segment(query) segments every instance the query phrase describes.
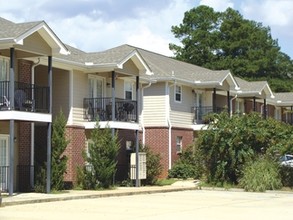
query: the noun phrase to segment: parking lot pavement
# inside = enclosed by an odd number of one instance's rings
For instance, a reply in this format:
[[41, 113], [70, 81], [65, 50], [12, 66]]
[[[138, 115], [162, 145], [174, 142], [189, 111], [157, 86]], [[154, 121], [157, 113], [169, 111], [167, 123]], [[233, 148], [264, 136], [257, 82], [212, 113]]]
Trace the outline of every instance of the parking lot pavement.
[[69, 219], [73, 220], [86, 219], [115, 219], [126, 220], [136, 219], [140, 220], [151, 219], [195, 219], [199, 220], [220, 219], [231, 220], [264, 219], [268, 220], [275, 219], [290, 219], [293, 215], [293, 193], [270, 192], [266, 193], [253, 193], [229, 191], [197, 190], [182, 191], [162, 193], [142, 194], [127, 196], [117, 196], [98, 198], [61, 201], [44, 203], [39, 203], [4, 207], [0, 209], [0, 219], [5, 220], [20, 219], [29, 220], [40, 219], [44, 220], [51, 219]]

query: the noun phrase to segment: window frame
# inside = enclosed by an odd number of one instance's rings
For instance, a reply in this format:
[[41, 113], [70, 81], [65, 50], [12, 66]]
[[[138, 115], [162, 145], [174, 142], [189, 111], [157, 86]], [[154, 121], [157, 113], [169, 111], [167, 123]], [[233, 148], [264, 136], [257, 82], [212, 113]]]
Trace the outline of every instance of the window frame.
[[[134, 83], [132, 81], [126, 80], [124, 82], [124, 99], [129, 100], [134, 100], [133, 93], [134, 95], [134, 90], [133, 86], [134, 88]], [[131, 93], [131, 97], [130, 99], [128, 98], [127, 97], [127, 92], [129, 92]], [[126, 87], [131, 86], [131, 91], [129, 90], [130, 89]]]
[[[183, 94], [182, 90], [182, 86], [180, 85], [175, 85], [174, 88], [174, 101], [178, 103], [182, 103], [182, 92]], [[179, 99], [180, 100], [177, 100], [177, 96]], [[179, 90], [176, 89], [179, 88]]]
[[182, 145], [183, 142], [183, 136], [176, 136], [176, 152], [177, 154], [181, 154], [182, 152], [183, 143]]

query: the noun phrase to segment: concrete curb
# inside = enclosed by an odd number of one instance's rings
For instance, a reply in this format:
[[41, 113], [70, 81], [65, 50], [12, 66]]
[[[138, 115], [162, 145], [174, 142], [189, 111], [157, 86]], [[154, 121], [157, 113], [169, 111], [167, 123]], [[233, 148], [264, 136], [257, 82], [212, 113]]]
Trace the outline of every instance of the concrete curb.
[[5, 201], [5, 198], [2, 202], [2, 204], [0, 207], [11, 206], [28, 204], [41, 203], [49, 202], [64, 201], [70, 200], [85, 199], [93, 199], [98, 198], [113, 197], [128, 196], [135, 195], [148, 194], [161, 193], [174, 192], [181, 191], [196, 190], [198, 189], [197, 185], [192, 187], [185, 187], [167, 188], [163, 187], [160, 189], [157, 188], [153, 189], [151, 187], [147, 189], [140, 189], [136, 191], [134, 187], [134, 191], [124, 191], [126, 192], [116, 190], [108, 191], [107, 192], [103, 191], [98, 191], [92, 194], [78, 195], [71, 195], [65, 194], [65, 196], [59, 196], [48, 198], [41, 198], [43, 194], [40, 194], [40, 198], [28, 198], [23, 200], [19, 200], [15, 199], [12, 201]]

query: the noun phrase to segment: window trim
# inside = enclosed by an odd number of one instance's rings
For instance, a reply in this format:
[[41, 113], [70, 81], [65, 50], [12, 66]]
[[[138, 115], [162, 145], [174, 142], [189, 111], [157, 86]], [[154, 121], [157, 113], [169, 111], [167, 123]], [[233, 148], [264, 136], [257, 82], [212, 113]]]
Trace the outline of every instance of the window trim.
[[[180, 85], [175, 85], [174, 88], [174, 101], [178, 103], [182, 103], [182, 86]], [[177, 100], [177, 94], [180, 95], [180, 100]], [[177, 88], [180, 88], [180, 94], [178, 91], [177, 93]]]
[[183, 143], [182, 145], [183, 141], [183, 136], [176, 136], [176, 152], [177, 154], [181, 154], [182, 153]]
[[[134, 83], [132, 81], [128, 80], [124, 80], [124, 99], [127, 99], [126, 94], [126, 92], [131, 92], [131, 99], [128, 100], [134, 100]], [[131, 91], [125, 89], [128, 87], [126, 85], [127, 83], [131, 84]]]

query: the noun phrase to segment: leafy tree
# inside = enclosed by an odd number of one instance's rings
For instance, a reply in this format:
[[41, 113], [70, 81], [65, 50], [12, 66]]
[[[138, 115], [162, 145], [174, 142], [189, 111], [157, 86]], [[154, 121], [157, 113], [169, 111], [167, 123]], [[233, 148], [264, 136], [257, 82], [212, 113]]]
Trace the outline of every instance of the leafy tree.
[[216, 12], [211, 8], [207, 6], [200, 6], [184, 13], [183, 23], [178, 26], [172, 26], [171, 30], [176, 38], [181, 41], [182, 47], [175, 44], [169, 44], [169, 48], [174, 52], [177, 59], [197, 65], [212, 69], [229, 69], [234, 74], [241, 77], [252, 78], [266, 77], [275, 78], [287, 79], [292, 77], [293, 69], [293, 62], [288, 55], [281, 52], [277, 40], [272, 39], [269, 27], [265, 27], [260, 23], [250, 20], [244, 19], [240, 13], [230, 8], [223, 12]]
[[245, 164], [256, 159], [265, 154], [272, 159], [278, 159], [277, 154], [282, 154], [286, 152], [292, 152], [293, 148], [293, 130], [292, 126], [277, 121], [271, 118], [263, 119], [260, 114], [256, 113], [246, 114], [248, 115], [229, 117], [228, 113], [222, 113], [219, 115], [214, 115], [210, 116], [210, 122], [208, 129], [200, 132], [197, 144], [204, 158], [206, 177], [208, 182], [215, 183], [238, 183], [239, 179], [242, 175], [242, 172]]
[[161, 160], [161, 158], [160, 154], [157, 154], [152, 151], [150, 147], [146, 146], [140, 146], [140, 151], [146, 153], [146, 162], [147, 160], [146, 167], [146, 176], [148, 177], [144, 181], [146, 185], [153, 185], [157, 182], [158, 178], [162, 171], [162, 166], [160, 162]]
[[193, 146], [189, 146], [185, 149], [183, 151], [179, 158], [172, 167], [172, 168], [169, 172], [168, 176], [171, 178], [180, 178], [184, 179], [191, 178], [197, 179], [201, 177], [204, 171], [203, 162], [202, 162], [204, 158], [200, 150], [197, 145]]
[[110, 128], [106, 127], [105, 129], [100, 129], [98, 122], [95, 128], [91, 134], [91, 141], [88, 148], [89, 153], [88, 155], [84, 154], [85, 159], [91, 166], [83, 169], [85, 181], [88, 183], [84, 184], [84, 188], [92, 189], [101, 187], [104, 188], [109, 188], [113, 183], [113, 178], [116, 172], [117, 158], [118, 153], [120, 147], [117, 134], [112, 137], [112, 133]]
[[68, 159], [64, 152], [69, 142], [66, 138], [66, 132], [65, 134], [66, 124], [66, 120], [64, 115], [62, 111], [61, 110], [55, 119], [52, 126], [52, 184], [52, 189], [55, 190], [62, 190], [64, 187], [64, 174], [66, 171], [67, 166], [66, 165]]

